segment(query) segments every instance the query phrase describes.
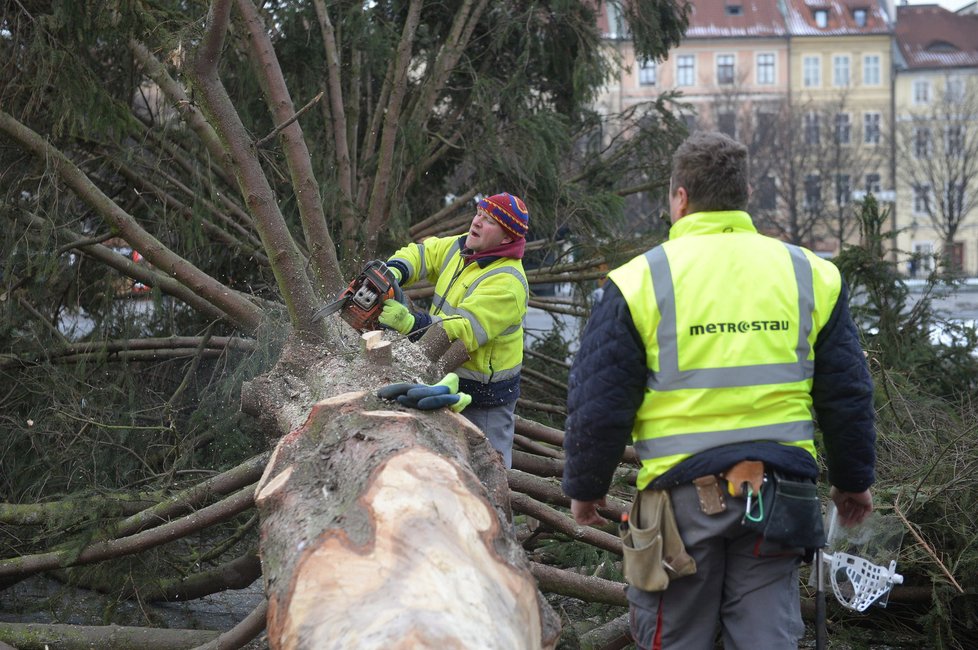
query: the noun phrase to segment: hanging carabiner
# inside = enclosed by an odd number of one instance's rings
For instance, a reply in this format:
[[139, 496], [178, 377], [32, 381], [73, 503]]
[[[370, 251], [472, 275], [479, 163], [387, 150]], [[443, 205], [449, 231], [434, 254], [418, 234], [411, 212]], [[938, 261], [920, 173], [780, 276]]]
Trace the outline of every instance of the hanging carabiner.
[[756, 494], [757, 516], [752, 514], [752, 503], [754, 495], [753, 487], [749, 482], [745, 482], [743, 489], [746, 495], [746, 505], [744, 517], [745, 519], [755, 523], [761, 522], [764, 518], [764, 510], [763, 505], [762, 492], [758, 491]]

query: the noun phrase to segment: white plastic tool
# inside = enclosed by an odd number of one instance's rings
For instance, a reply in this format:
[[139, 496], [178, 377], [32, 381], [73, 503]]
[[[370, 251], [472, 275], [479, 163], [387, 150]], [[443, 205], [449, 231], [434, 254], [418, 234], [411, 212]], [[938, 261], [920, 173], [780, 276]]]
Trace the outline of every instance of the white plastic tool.
[[851, 527], [842, 526], [838, 520], [834, 504], [830, 501], [827, 514], [827, 547], [820, 553], [823, 564], [822, 568], [828, 571], [833, 591], [838, 602], [845, 607], [854, 611], [863, 612], [873, 605], [885, 607], [891, 590], [894, 585], [903, 583], [903, 576], [896, 572], [897, 559], [905, 530], [900, 520], [874, 512], [863, 522]]
[[822, 552], [822, 559], [829, 567], [833, 591], [839, 603], [848, 608], [861, 613], [877, 602], [885, 603], [885, 598], [895, 584], [902, 584], [903, 576], [895, 572], [897, 561], [891, 560], [888, 567], [876, 565], [863, 558], [842, 552], [830, 553]]

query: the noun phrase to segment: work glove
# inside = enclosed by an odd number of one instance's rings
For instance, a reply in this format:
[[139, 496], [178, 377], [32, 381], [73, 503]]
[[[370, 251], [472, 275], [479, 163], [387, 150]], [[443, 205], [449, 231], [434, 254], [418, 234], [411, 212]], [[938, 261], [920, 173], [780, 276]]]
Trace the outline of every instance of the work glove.
[[415, 322], [415, 317], [405, 305], [393, 299], [388, 299], [384, 301], [383, 309], [378, 319], [380, 323], [405, 335], [409, 334], [413, 329]]
[[446, 406], [450, 407], [456, 413], [460, 412], [471, 403], [471, 396], [465, 393], [458, 393], [458, 387], [459, 377], [454, 373], [450, 373], [441, 380], [435, 384], [429, 385], [417, 383], [399, 383], [391, 384], [381, 387], [376, 394], [383, 399], [394, 400], [405, 406], [422, 410], [432, 410]]

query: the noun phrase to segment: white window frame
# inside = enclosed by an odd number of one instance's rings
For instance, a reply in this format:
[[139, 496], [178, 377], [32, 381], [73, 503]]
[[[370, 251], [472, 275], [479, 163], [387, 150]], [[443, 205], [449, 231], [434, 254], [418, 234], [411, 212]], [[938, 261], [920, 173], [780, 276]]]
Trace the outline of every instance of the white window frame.
[[828, 9], [819, 8], [813, 11], [813, 18], [815, 23], [817, 27], [822, 28], [827, 27], [828, 17]]
[[918, 105], [925, 105], [930, 103], [931, 99], [931, 81], [928, 79], [915, 79], [912, 84], [912, 91], [911, 95], [913, 104]]
[[[841, 145], [850, 145], [852, 142], [852, 121], [850, 112], [839, 112], [835, 114], [833, 126], [833, 143]], [[846, 136], [843, 138], [839, 134]]]
[[811, 88], [821, 87], [821, 56], [817, 55], [805, 55], [802, 60], [803, 72], [802, 76], [804, 87]]
[[964, 216], [966, 201], [966, 194], [967, 190], [966, 183], [962, 182], [954, 183], [952, 180], [945, 183], [944, 192], [944, 198], [946, 209], [948, 214], [960, 217]]
[[912, 211], [914, 215], [923, 216], [929, 215], [928, 207], [931, 201], [931, 187], [927, 184], [914, 184], [911, 189], [913, 194], [912, 199]]
[[[695, 86], [696, 74], [696, 56], [692, 54], [682, 54], [677, 56], [676, 61], [676, 86], [688, 87], [689, 86]], [[684, 83], [684, 77], [683, 73], [688, 71], [689, 77], [688, 83]], [[688, 62], [690, 66], [684, 66], [683, 62]]]
[[657, 63], [653, 60], [640, 60], [636, 62], [638, 67], [637, 76], [639, 86], [657, 86]]
[[[736, 60], [736, 55], [729, 53], [719, 53], [714, 56], [716, 83], [718, 86], [723, 85], [734, 85], [736, 82], [737, 71]], [[724, 60], [724, 68], [729, 66], [730, 77], [728, 82], [721, 79], [721, 59]]]
[[[863, 113], [863, 144], [870, 145], [879, 145], [881, 140], [882, 132], [882, 114], [877, 111], [872, 111]], [[875, 138], [870, 137], [875, 130]], [[875, 121], [875, 125], [871, 124]]]
[[[882, 83], [882, 56], [879, 54], [864, 54], [862, 59], [863, 85], [868, 86], [880, 86]], [[876, 78], [870, 78], [870, 71], [874, 72]], [[870, 61], [874, 61], [871, 65]]]
[[870, 172], [865, 175], [865, 190], [867, 193], [871, 193], [875, 195], [879, 193], [882, 187], [881, 182], [881, 174], [877, 172]]
[[834, 87], [849, 87], [851, 84], [851, 57], [846, 54], [836, 54], [832, 56], [832, 78]]
[[[967, 137], [967, 126], [962, 123], [957, 123], [944, 126], [944, 149], [946, 157], [951, 158], [962, 158], [964, 154], [965, 145]], [[952, 141], [952, 132], [957, 132], [956, 136]]]
[[837, 208], [847, 205], [851, 202], [852, 194], [852, 189], [851, 176], [848, 174], [836, 174], [835, 179], [835, 196]]
[[[760, 52], [755, 55], [755, 80], [758, 85], [775, 85], [777, 77], [777, 58], [775, 52]], [[765, 71], [770, 73], [770, 80], [765, 80], [761, 73], [762, 67], [762, 57], [769, 57], [769, 66], [766, 58], [764, 62]]]
[[918, 272], [929, 274], [934, 271], [935, 259], [935, 251], [934, 242], [930, 240], [912, 240], [912, 251], [919, 265]]
[[[920, 160], [929, 159], [933, 153], [933, 134], [930, 126], [917, 126], [912, 128], [912, 154], [915, 159]], [[926, 133], [926, 137], [921, 144], [921, 137]]]
[[[817, 146], [821, 144], [820, 121], [820, 113], [811, 111], [804, 114], [803, 119], [803, 141], [806, 146]], [[810, 138], [810, 134], [814, 134], [814, 138]]]
[[945, 80], [945, 102], [949, 104], [964, 102], [966, 85], [964, 78], [955, 74], [954, 76], [948, 76]]

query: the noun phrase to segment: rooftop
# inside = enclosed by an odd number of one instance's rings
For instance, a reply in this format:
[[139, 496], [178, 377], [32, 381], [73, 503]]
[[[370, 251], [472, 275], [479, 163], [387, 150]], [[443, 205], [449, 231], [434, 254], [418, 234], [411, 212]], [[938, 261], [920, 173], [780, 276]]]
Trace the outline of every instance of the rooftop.
[[848, 35], [884, 35], [892, 32], [889, 19], [877, 0], [784, 0], [786, 21], [787, 28], [793, 36]]
[[778, 7], [779, 0], [700, 0], [690, 3], [689, 25], [685, 38], [773, 37], [783, 37], [788, 34], [783, 17]]
[[913, 5], [897, 7], [898, 17], [895, 32], [895, 39], [908, 69], [921, 69], [978, 66], [978, 14], [964, 14], [952, 12], [937, 5]]

